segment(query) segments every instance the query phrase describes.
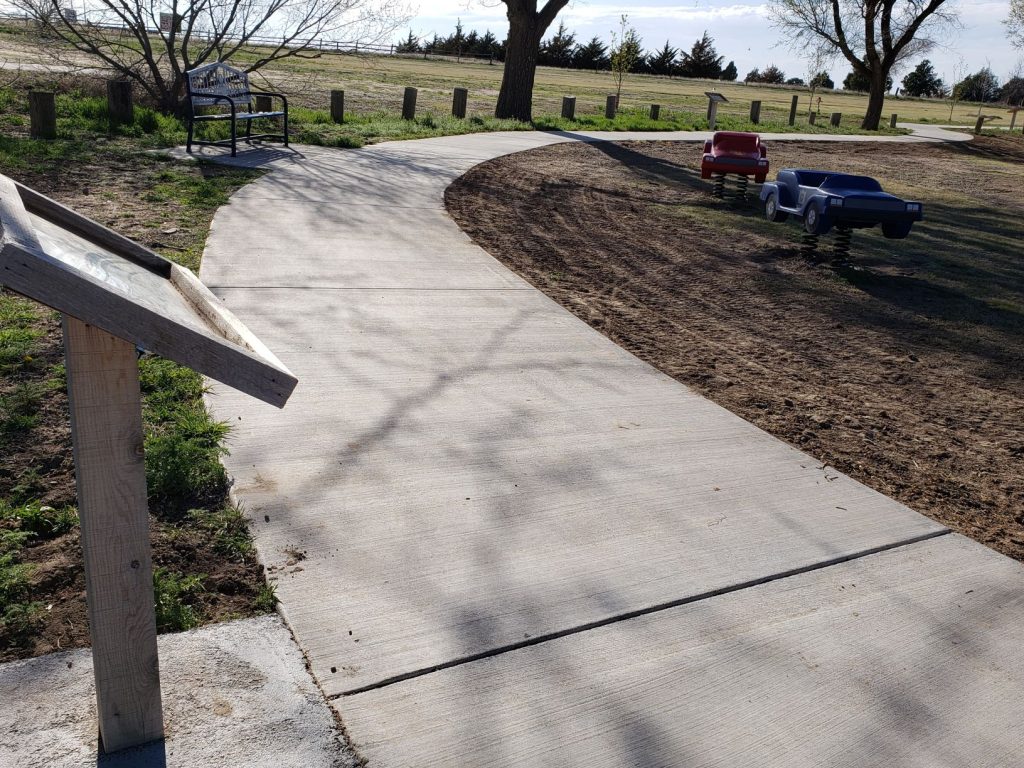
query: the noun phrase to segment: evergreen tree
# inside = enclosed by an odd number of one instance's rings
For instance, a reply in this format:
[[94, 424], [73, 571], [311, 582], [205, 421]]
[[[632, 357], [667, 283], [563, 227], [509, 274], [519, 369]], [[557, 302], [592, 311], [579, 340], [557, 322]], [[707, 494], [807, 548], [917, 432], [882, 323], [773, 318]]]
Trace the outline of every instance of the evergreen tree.
[[481, 36], [475, 50], [473, 52], [477, 55], [485, 56], [489, 55], [498, 58], [501, 49], [501, 45], [494, 34], [488, 28], [483, 36]]
[[759, 68], [756, 68], [747, 73], [744, 79], [745, 82], [750, 83], [756, 83], [761, 82], [761, 74]]
[[[868, 76], [859, 73], [855, 71], [851, 71], [843, 81], [843, 90], [866, 92], [870, 92], [870, 80]], [[892, 89], [893, 81], [891, 76], [887, 76], [885, 82], [885, 91], [887, 92]]]
[[809, 84], [811, 88], [818, 88], [835, 89], [835, 83], [830, 77], [828, 71], [821, 71], [812, 78]]
[[653, 53], [648, 57], [647, 66], [650, 72], [657, 75], [673, 75], [676, 69], [676, 62], [678, 54], [678, 50], [670, 46], [667, 40], [665, 46], [655, 53]]
[[940, 96], [945, 90], [943, 82], [936, 74], [930, 61], [926, 58], [910, 73], [902, 81], [903, 90], [906, 95], [918, 97], [922, 96], [935, 97]]
[[793, 77], [786, 80], [784, 84], [795, 86], [802, 86], [806, 84], [803, 79], [799, 77]]
[[410, 30], [407, 38], [396, 46], [395, 51], [398, 53], [416, 53], [420, 51], [419, 37], [414, 36], [412, 30]]
[[1007, 81], [1000, 90], [999, 101], [1011, 106], [1018, 106], [1024, 104], [1024, 77], [1018, 76], [1014, 76]]
[[607, 46], [596, 36], [584, 45], [579, 45], [575, 48], [573, 56], [573, 66], [582, 69], [608, 69], [610, 65]]
[[976, 73], [965, 78], [954, 87], [954, 92], [958, 100], [980, 102], [992, 102], [998, 99], [1000, 90], [998, 79], [987, 66], [986, 67]]
[[713, 44], [713, 40], [705, 30], [701, 39], [695, 42], [689, 54], [682, 53], [682, 61], [679, 69], [682, 76], [687, 77], [717, 79], [722, 73], [722, 62], [724, 57], [718, 56]]
[[539, 64], [549, 66], [567, 68], [573, 66], [573, 54], [576, 47], [576, 33], [569, 33], [562, 21], [555, 35], [541, 43], [538, 60]]
[[773, 64], [772, 64], [760, 73], [760, 82], [771, 84], [783, 84], [786, 78], [784, 72], [779, 68]]
[[732, 82], [736, 80], [738, 76], [738, 71], [734, 61], [730, 60], [727, 66], [723, 70], [721, 74], [721, 79], [724, 81], [728, 81]]

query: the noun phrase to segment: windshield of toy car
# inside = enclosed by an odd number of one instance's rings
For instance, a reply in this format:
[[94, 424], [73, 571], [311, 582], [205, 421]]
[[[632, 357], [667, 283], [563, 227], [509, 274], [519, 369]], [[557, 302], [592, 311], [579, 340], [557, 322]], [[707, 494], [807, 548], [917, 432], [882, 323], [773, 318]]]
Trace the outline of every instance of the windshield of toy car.
[[883, 187], [874, 179], [864, 176], [841, 174], [836, 174], [828, 177], [825, 181], [820, 184], [820, 188], [835, 190], [853, 190], [875, 192], [881, 192]]

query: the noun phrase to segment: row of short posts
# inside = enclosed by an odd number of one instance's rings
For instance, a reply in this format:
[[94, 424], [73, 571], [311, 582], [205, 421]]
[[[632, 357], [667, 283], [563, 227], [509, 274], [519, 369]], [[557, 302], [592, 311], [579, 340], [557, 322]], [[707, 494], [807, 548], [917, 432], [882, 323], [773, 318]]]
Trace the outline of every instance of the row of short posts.
[[[34, 91], [29, 92], [30, 137], [37, 139], [55, 139], [57, 134], [56, 123], [55, 93], [50, 91]], [[134, 112], [131, 82], [124, 80], [107, 80], [107, 102], [110, 127], [114, 128], [120, 125], [134, 123]]]

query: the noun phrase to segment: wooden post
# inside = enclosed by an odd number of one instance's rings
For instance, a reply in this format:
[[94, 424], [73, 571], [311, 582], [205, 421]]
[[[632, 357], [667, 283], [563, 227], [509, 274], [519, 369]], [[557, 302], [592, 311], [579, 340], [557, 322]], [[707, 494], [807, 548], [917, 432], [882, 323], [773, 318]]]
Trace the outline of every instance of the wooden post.
[[897, 115], [898, 114], [894, 113], [891, 115], [890, 124], [890, 128], [895, 129], [897, 126]]
[[257, 112], [270, 112], [273, 108], [272, 97], [265, 95], [254, 95], [254, 110]]
[[750, 120], [754, 125], [759, 124], [762, 101], [756, 100], [751, 102], [750, 115]]
[[332, 121], [338, 124], [344, 123], [344, 114], [345, 90], [330, 90], [330, 110]]
[[30, 137], [38, 139], [56, 139], [56, 118], [54, 93], [41, 91], [30, 91], [29, 96], [30, 130]]
[[808, 117], [809, 125], [815, 125], [816, 123], [816, 116], [817, 112], [811, 111]]
[[567, 96], [562, 98], [562, 104], [561, 117], [570, 120], [574, 120], [576, 104], [576, 97], [572, 96]]
[[708, 124], [709, 130], [714, 130], [716, 125], [718, 102], [714, 101], [709, 102], [708, 117]]
[[660, 104], [651, 104], [650, 109], [650, 120], [654, 121], [658, 121], [660, 117]]
[[974, 135], [980, 135], [985, 119], [983, 115], [979, 115], [976, 122], [974, 130]]
[[841, 122], [841, 113], [835, 112], [831, 113], [830, 122], [831, 126], [835, 127], [839, 127]]
[[466, 118], [468, 97], [468, 89], [464, 88], [455, 88], [453, 92], [452, 113], [454, 117], [462, 119]]
[[134, 118], [131, 82], [126, 80], [107, 80], [107, 87], [108, 113], [112, 128], [122, 124], [133, 124]]
[[795, 125], [795, 121], [797, 112], [798, 102], [798, 95], [793, 95], [792, 98], [788, 124], [791, 126]]
[[66, 315], [63, 322], [65, 355], [87, 600], [101, 740], [104, 751], [111, 752], [163, 738], [163, 732], [144, 456], [141, 402], [135, 345]]
[[1009, 128], [1010, 133], [1014, 128], [1017, 117], [1018, 111], [1016, 108], [1011, 111], [1011, 122]]
[[404, 90], [402, 113], [402, 118], [406, 120], [414, 120], [415, 118], [417, 96], [418, 92], [416, 88], [408, 87]]
[[606, 119], [614, 119], [617, 111], [617, 99], [615, 94], [609, 94], [606, 99], [605, 115]]

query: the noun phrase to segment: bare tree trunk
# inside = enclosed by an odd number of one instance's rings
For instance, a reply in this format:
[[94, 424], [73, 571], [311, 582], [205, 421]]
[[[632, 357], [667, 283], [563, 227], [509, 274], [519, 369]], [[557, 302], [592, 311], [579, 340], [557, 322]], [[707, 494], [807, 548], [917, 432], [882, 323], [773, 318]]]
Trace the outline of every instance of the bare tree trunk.
[[527, 122], [532, 121], [532, 97], [540, 43], [543, 30], [534, 13], [527, 11], [518, 11], [514, 12], [510, 9], [508, 14], [510, 26], [502, 83], [496, 107], [495, 116], [502, 119], [515, 119]]
[[871, 72], [868, 107], [861, 128], [867, 130], [878, 130], [884, 106], [886, 78], [887, 74], [878, 67]]

